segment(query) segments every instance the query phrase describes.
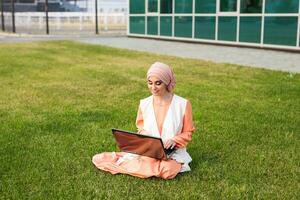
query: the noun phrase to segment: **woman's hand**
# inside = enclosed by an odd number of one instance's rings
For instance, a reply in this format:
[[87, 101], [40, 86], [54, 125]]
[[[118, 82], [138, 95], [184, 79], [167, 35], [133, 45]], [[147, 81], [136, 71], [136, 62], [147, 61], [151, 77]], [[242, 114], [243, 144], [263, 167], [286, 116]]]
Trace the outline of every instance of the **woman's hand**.
[[173, 149], [175, 147], [176, 143], [174, 140], [171, 139], [167, 140], [167, 141], [164, 146], [165, 149]]

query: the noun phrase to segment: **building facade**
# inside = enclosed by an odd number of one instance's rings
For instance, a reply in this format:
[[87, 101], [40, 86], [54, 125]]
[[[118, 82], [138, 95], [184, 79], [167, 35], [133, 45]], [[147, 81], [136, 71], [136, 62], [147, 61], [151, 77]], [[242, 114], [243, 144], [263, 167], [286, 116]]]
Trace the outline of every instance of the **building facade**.
[[129, 12], [128, 29], [127, 34], [130, 36], [189, 41], [213, 43], [234, 45], [297, 50], [300, 50], [300, 38], [299, 34], [300, 24], [300, 0], [129, 0]]

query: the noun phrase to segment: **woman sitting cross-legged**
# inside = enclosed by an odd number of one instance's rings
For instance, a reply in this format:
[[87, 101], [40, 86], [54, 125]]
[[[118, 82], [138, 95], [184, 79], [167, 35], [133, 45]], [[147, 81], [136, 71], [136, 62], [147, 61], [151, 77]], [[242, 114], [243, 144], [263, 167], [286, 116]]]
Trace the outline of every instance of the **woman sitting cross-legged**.
[[147, 178], [153, 176], [160, 177], [164, 179], [173, 179], [179, 172], [191, 171], [189, 164], [192, 160], [186, 149], [187, 144], [192, 138], [192, 134], [195, 129], [193, 125], [192, 112], [191, 104], [188, 100], [174, 94], [173, 90], [176, 84], [174, 74], [171, 68], [167, 65], [156, 61], [149, 69], [147, 73], [147, 79], [148, 87], [152, 95], [144, 99], [140, 100], [140, 103], [137, 115], [136, 122], [138, 133], [161, 138], [166, 149], [171, 148], [176, 148], [175, 152], [166, 161], [135, 154], [123, 152], [105, 152], [95, 155], [92, 159], [93, 164], [98, 168], [102, 170], [107, 171], [113, 174], [123, 173], [142, 178]]

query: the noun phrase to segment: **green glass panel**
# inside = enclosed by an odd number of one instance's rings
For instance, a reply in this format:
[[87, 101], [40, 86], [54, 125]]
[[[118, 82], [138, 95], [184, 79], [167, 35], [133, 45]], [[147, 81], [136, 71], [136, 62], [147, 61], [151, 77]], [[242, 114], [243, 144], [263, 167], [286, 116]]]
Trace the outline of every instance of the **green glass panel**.
[[195, 0], [195, 12], [198, 13], [216, 13], [216, 0]]
[[147, 17], [147, 34], [152, 35], [157, 35], [158, 33], [158, 17]]
[[177, 37], [192, 37], [192, 17], [180, 16], [176, 16], [175, 19], [175, 34], [173, 34]]
[[299, 17], [265, 17], [264, 28], [264, 44], [286, 45], [292, 46], [296, 46], [297, 30], [297, 18]]
[[194, 0], [175, 0], [175, 13], [192, 13], [193, 1]]
[[265, 11], [267, 13], [298, 13], [299, 5], [299, 0], [266, 0]]
[[215, 39], [215, 17], [209, 17], [202, 16], [200, 17], [195, 17], [195, 38], [208, 39]]
[[237, 0], [220, 0], [220, 11], [223, 12], [233, 12], [237, 11]]
[[148, 0], [148, 12], [157, 12], [158, 10], [158, 0]]
[[160, 35], [167, 36], [172, 36], [172, 17], [160, 17]]
[[168, 13], [172, 13], [172, 0], [160, 0], [160, 13], [166, 14]]
[[240, 13], [262, 13], [262, 6], [263, 0], [241, 0], [240, 5]]
[[143, 34], [145, 34], [145, 17], [139, 17], [131, 16], [130, 19], [130, 33]]
[[232, 41], [236, 41], [237, 22], [237, 17], [219, 17], [218, 26], [218, 40]]
[[242, 17], [241, 15], [240, 20], [240, 27], [239, 32], [240, 30], [239, 37], [239, 41], [242, 42], [260, 43], [261, 35], [261, 24], [262, 18], [260, 17]]
[[145, 13], [145, 0], [131, 0], [129, 1], [130, 7], [129, 6], [130, 12], [129, 10], [130, 14], [141, 14]]

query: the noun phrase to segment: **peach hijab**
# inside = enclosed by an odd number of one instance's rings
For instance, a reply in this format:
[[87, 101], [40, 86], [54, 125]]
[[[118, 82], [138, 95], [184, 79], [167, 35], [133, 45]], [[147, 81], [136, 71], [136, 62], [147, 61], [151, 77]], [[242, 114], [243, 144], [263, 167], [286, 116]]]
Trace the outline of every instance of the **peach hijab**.
[[176, 84], [175, 76], [171, 67], [166, 64], [159, 62], [155, 62], [155, 63], [151, 65], [147, 73], [147, 78], [148, 80], [150, 76], [154, 76], [161, 80], [161, 81], [167, 85], [167, 90], [170, 92], [172, 92]]

